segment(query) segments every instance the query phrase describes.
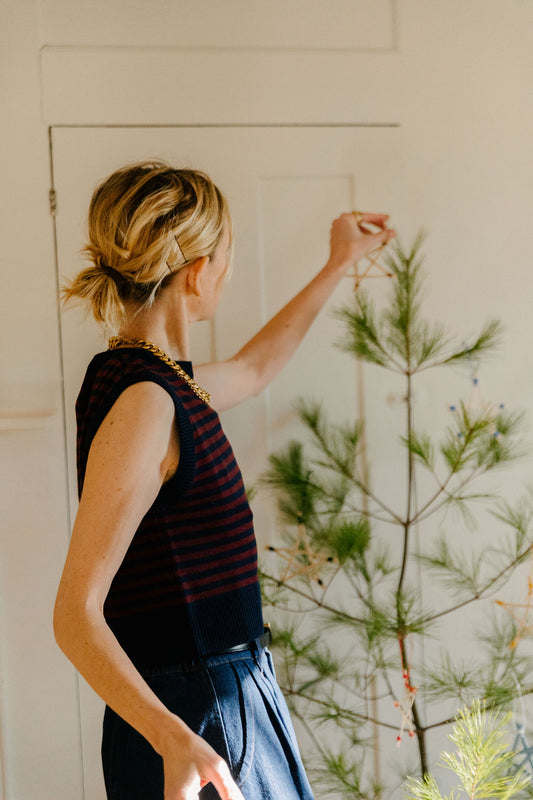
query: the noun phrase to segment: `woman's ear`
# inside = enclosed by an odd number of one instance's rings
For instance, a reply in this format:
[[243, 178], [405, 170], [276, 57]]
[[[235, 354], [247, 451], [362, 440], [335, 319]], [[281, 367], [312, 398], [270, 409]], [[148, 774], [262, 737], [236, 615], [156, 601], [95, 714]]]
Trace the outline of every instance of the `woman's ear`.
[[206, 274], [206, 269], [209, 262], [209, 256], [204, 256], [189, 264], [187, 270], [187, 288], [194, 296], [199, 297], [202, 295], [204, 287]]

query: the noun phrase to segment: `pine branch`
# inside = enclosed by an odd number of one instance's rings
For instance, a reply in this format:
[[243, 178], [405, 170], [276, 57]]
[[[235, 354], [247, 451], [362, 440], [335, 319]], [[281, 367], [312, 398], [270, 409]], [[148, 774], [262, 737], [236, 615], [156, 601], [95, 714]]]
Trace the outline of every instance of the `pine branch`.
[[412, 521], [420, 524], [441, 511], [447, 507], [454, 498], [461, 497], [461, 494], [466, 487], [477, 480], [482, 474], [479, 469], [474, 468], [457, 484], [453, 490], [448, 491], [447, 487], [448, 481], [442, 487], [441, 491], [435, 494], [429, 504], [435, 503], [443, 493], [444, 497], [433, 508], [429, 508], [427, 502], [424, 507], [425, 513], [418, 511], [416, 516]]
[[486, 597], [487, 593], [496, 586], [499, 581], [510, 571], [516, 567], [520, 563], [530, 554], [533, 545], [531, 545], [488, 580], [483, 587], [466, 600], [449, 608], [424, 618], [425, 624], [428, 624], [441, 617], [445, 616], [462, 608], [476, 601]]
[[347, 502], [344, 509], [339, 512], [339, 516], [348, 514], [353, 515], [358, 515], [374, 521], [396, 526], [401, 525], [403, 526], [403, 523], [390, 518], [383, 517], [369, 510], [362, 507], [356, 506], [348, 502]]
[[[441, 794], [435, 779], [429, 773], [422, 779], [411, 778], [408, 783], [406, 794], [407, 800], [445, 800]], [[453, 793], [451, 794], [448, 800], [453, 800]]]
[[[516, 443], [509, 440], [520, 431], [523, 421], [523, 414], [500, 415], [493, 417], [486, 412], [476, 415], [466, 409], [465, 405], [461, 403], [461, 411], [458, 416], [459, 424], [456, 430], [449, 429], [447, 442], [440, 448], [450, 468], [447, 478], [417, 512], [412, 522], [421, 522], [442, 509], [447, 502], [457, 499], [458, 495], [467, 485], [487, 472], [524, 456], [525, 450], [516, 450]], [[471, 471], [453, 492], [448, 492], [447, 486], [456, 475], [469, 464], [473, 464]], [[446, 495], [443, 501], [426, 513], [442, 494]], [[494, 430], [499, 433], [496, 437]]]
[[393, 293], [393, 297], [389, 307], [383, 312], [382, 323], [387, 332], [386, 337], [389, 346], [402, 360], [402, 373], [409, 377], [413, 372], [416, 366], [416, 343], [423, 339], [423, 334], [419, 324], [421, 284], [419, 275], [422, 259], [418, 257], [423, 235], [419, 235], [415, 241], [410, 252], [406, 253], [398, 240], [395, 248], [390, 251], [387, 261], [388, 266], [396, 277]]
[[359, 479], [355, 473], [355, 468], [357, 453], [357, 447], [362, 429], [359, 423], [352, 429], [340, 426], [327, 426], [324, 417], [320, 404], [300, 402], [298, 407], [300, 416], [314, 437], [316, 444], [328, 459], [324, 462], [318, 462], [318, 465], [331, 469], [335, 469], [366, 496], [374, 502], [394, 520], [400, 524], [404, 524], [401, 518], [382, 501], [372, 493], [363, 481]]
[[346, 330], [345, 338], [337, 343], [339, 349], [353, 354], [358, 358], [366, 362], [371, 363], [396, 372], [403, 373], [403, 367], [386, 348], [379, 333], [374, 307], [365, 291], [359, 291], [355, 299], [355, 309], [347, 305], [334, 313], [344, 325]]
[[438, 491], [434, 493], [416, 513], [410, 521], [410, 522], [415, 523], [421, 521], [424, 512], [433, 505], [433, 504], [446, 489], [446, 488], [456, 473], [460, 468], [464, 454], [470, 442], [470, 434], [468, 431], [462, 442], [462, 447], [455, 455], [455, 459], [452, 459], [451, 464], [448, 458], [447, 459], [450, 466], [450, 471], [444, 483], [440, 486]]
[[[338, 616], [354, 624], [365, 625], [365, 620], [349, 614], [331, 606], [304, 592], [291, 584], [285, 584], [286, 588], [290, 591], [312, 602], [317, 609], [321, 609], [330, 612], [333, 616]], [[261, 575], [268, 580], [279, 585], [280, 580], [262, 571]]]
[[345, 720], [350, 720], [356, 724], [367, 722], [397, 732], [397, 725], [393, 725], [384, 721], [340, 706], [332, 700], [326, 701], [316, 697], [307, 695], [286, 687], [281, 687], [284, 693], [290, 697], [299, 697], [304, 700], [321, 708], [328, 713], [323, 719], [336, 720], [342, 718]]
[[471, 554], [470, 564], [466, 564], [461, 552], [457, 551], [451, 552], [445, 534], [436, 543], [435, 553], [429, 555], [419, 554], [416, 557], [419, 562], [426, 565], [430, 568], [439, 572], [447, 585], [460, 590], [466, 590], [474, 596], [480, 596], [480, 575], [481, 563], [474, 553]]
[[458, 721], [450, 737], [451, 741], [456, 745], [456, 754], [444, 753], [442, 759], [457, 775], [464, 790], [470, 799], [491, 797], [508, 798], [519, 791], [530, 781], [523, 771], [512, 771], [514, 754], [509, 750], [505, 741], [505, 727], [511, 715], [504, 716], [484, 710], [479, 702], [474, 702], [472, 710], [467, 713], [463, 711], [459, 713]]
[[333, 752], [329, 751], [324, 761], [324, 772], [313, 770], [320, 784], [325, 785], [327, 791], [335, 789], [352, 800], [374, 800], [379, 794], [380, 788], [373, 785], [371, 793], [365, 792], [362, 788], [362, 781], [363, 769], [360, 761], [353, 758], [353, 744], [348, 751]]
[[425, 696], [441, 700], [451, 698], [463, 704], [471, 699], [469, 693], [474, 691], [478, 688], [480, 680], [479, 671], [473, 663], [453, 663], [448, 651], [444, 651], [439, 665], [433, 670], [427, 669], [424, 678], [424, 686], [423, 691]]
[[323, 496], [323, 488], [312, 479], [312, 472], [304, 457], [303, 448], [300, 442], [291, 441], [279, 455], [272, 454], [269, 458], [270, 470], [262, 477], [261, 482], [277, 489], [282, 493], [282, 498], [278, 505], [286, 518], [290, 520], [302, 519], [307, 525], [314, 517], [317, 498]]
[[323, 530], [321, 534], [315, 537], [315, 541], [325, 549], [343, 566], [348, 562], [357, 566], [358, 570], [368, 579], [368, 572], [365, 562], [365, 555], [370, 543], [371, 534], [368, 520], [364, 518], [343, 520], [339, 523], [335, 522], [330, 528]]
[[[523, 423], [523, 414], [499, 414], [495, 417], [489, 412], [471, 412], [462, 402], [457, 417], [457, 425], [455, 429], [448, 428], [447, 441], [441, 446], [441, 452], [449, 466], [449, 472], [445, 481], [439, 485], [438, 489], [419, 509], [412, 521], [421, 522], [440, 510], [450, 499], [454, 500], [466, 485], [490, 470], [524, 456], [524, 450], [516, 450], [516, 443], [510, 438], [518, 433]], [[454, 492], [448, 492], [447, 487], [455, 475], [465, 468], [469, 464], [474, 464], [470, 473]], [[420, 441], [415, 437], [413, 442], [407, 439], [406, 444], [421, 459], [427, 454], [428, 442]], [[447, 496], [440, 504], [425, 514], [443, 493]]]
[[503, 328], [499, 320], [492, 320], [487, 322], [479, 335], [472, 343], [461, 348], [442, 359], [436, 359], [426, 364], [417, 371], [420, 372], [444, 366], [451, 366], [466, 363], [470, 364], [473, 358], [477, 358], [484, 357], [498, 348], [501, 343]]
[[[485, 798], [498, 798], [498, 800], [508, 800], [528, 785], [531, 779], [522, 769], [516, 770], [513, 762], [515, 755], [508, 747], [506, 740], [506, 729], [510, 716], [487, 711], [481, 703], [475, 701], [471, 708], [460, 711], [452, 732], [449, 738], [456, 748], [454, 753], [444, 752], [441, 758], [441, 763], [455, 773], [459, 781], [458, 790], [462, 791], [469, 800]], [[442, 796], [435, 780], [432, 775], [427, 775], [421, 780], [411, 779], [407, 785], [406, 800], [441, 800]]]
[[[528, 497], [521, 497], [517, 504], [513, 506], [508, 502], [504, 501], [500, 501], [497, 508], [490, 511], [493, 517], [501, 522], [515, 531], [515, 538], [514, 542], [513, 555], [517, 558], [521, 550], [528, 554], [533, 544], [533, 533], [528, 533], [532, 530], [533, 514], [533, 493], [529, 493]], [[529, 547], [524, 551], [523, 546], [529, 534]], [[496, 552], [506, 552], [496, 550]]]
[[426, 434], [418, 434], [412, 429], [409, 435], [400, 437], [402, 443], [422, 465], [426, 467], [433, 472], [434, 468], [434, 448], [430, 439]]
[[357, 584], [355, 580], [351, 575], [347, 575], [347, 577], [354, 590], [359, 598], [367, 608], [372, 609], [374, 608], [372, 601], [366, 597]]
[[304, 716], [303, 716], [297, 709], [293, 711], [294, 716], [298, 719], [306, 731], [309, 737], [312, 741], [315, 747], [325, 761], [327, 759], [327, 755], [326, 751], [322, 746], [318, 738]]

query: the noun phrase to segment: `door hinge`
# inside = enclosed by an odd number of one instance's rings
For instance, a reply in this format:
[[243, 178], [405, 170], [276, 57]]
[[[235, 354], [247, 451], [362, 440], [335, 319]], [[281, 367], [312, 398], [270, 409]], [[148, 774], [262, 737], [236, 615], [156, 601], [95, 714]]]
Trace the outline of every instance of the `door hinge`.
[[56, 191], [53, 187], [49, 190], [49, 194], [50, 214], [55, 218], [57, 214], [57, 196]]

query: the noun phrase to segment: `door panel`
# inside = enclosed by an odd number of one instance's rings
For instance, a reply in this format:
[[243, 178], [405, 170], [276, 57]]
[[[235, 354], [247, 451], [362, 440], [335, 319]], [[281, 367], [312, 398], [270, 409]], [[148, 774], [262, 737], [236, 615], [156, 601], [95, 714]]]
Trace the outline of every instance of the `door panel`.
[[[227, 194], [233, 218], [236, 242], [234, 271], [213, 323], [202, 323], [193, 334], [193, 362], [228, 358], [301, 287], [317, 272], [327, 258], [330, 222], [339, 212], [358, 207], [389, 212], [398, 228], [410, 214], [402, 190], [401, 131], [397, 128], [167, 128], [60, 128], [53, 131], [54, 175], [58, 201], [57, 231], [60, 281], [75, 274], [83, 264], [79, 252], [84, 240], [85, 218], [92, 191], [96, 183], [118, 166], [144, 158], [160, 157], [177, 166], [195, 166], [208, 172]], [[298, 433], [293, 404], [299, 395], [320, 399], [339, 420], [353, 415], [357, 402], [354, 362], [332, 346], [340, 333], [330, 311], [351, 297], [352, 281], [344, 279], [292, 361], [264, 394], [223, 415], [223, 425], [234, 447], [248, 487], [256, 482], [266, 467], [269, 450], [278, 448]], [[77, 309], [61, 310], [71, 509], [76, 509], [74, 402], [86, 367], [92, 355], [106, 347], [102, 332]], [[105, 796], [99, 765], [101, 702], [83, 683], [81, 701], [86, 800], [99, 800]], [[260, 548], [276, 536], [275, 516], [271, 502], [262, 491], [252, 503]]]
[[212, 0], [197, 0], [193, 3], [152, 0], [149, 14], [142, 0], [115, 0], [111, 3], [101, 0], [94, 0], [89, 4], [78, 2], [66, 7], [64, 0], [42, 0], [42, 20], [44, 41], [50, 41], [57, 45], [93, 45], [96, 39], [100, 44], [183, 48], [223, 48], [252, 50], [258, 48], [299, 50], [308, 49], [385, 50], [393, 45], [394, 17], [393, 0], [373, 0], [372, 5], [364, 0], [295, 0], [288, 4], [282, 0], [272, 0], [267, 4], [257, 0], [225, 0], [224, 4], [213, 4]]

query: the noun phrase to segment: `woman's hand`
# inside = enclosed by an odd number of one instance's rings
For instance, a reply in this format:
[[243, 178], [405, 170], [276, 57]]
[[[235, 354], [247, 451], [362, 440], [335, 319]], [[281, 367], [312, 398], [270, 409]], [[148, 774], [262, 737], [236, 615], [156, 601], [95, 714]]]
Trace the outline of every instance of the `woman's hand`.
[[[338, 266], [343, 265], [350, 267], [378, 247], [387, 243], [397, 235], [393, 229], [387, 228], [387, 221], [390, 215], [361, 212], [358, 217], [354, 212], [342, 214], [332, 222], [330, 236], [330, 257], [329, 262]], [[372, 232], [370, 225], [379, 228], [377, 232]]]
[[165, 781], [164, 800], [197, 800], [200, 789], [209, 782], [213, 784], [222, 800], [245, 800], [232, 777], [227, 764], [204, 739], [194, 733], [177, 718], [177, 736], [173, 736], [164, 745], [161, 752], [164, 764], [164, 777]]

